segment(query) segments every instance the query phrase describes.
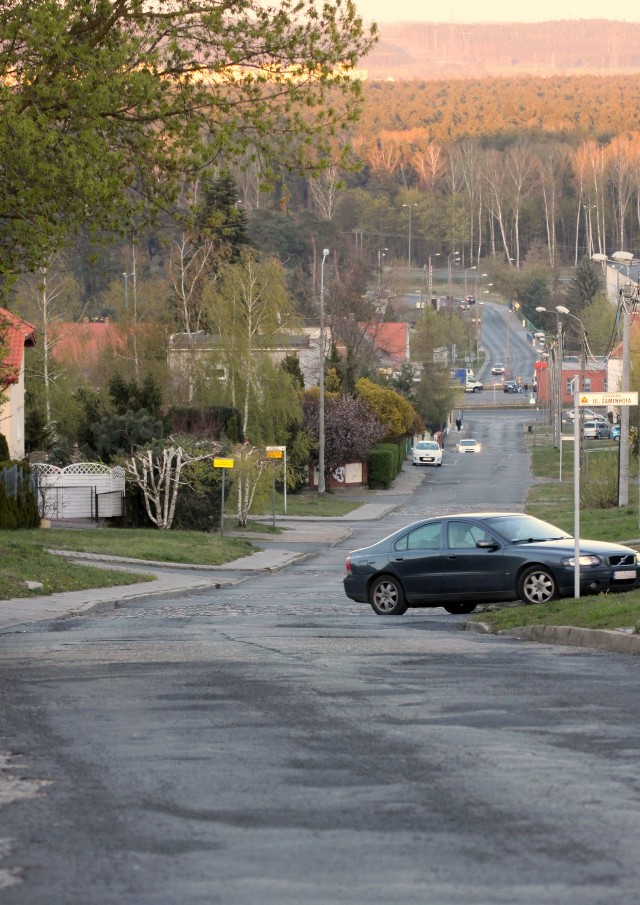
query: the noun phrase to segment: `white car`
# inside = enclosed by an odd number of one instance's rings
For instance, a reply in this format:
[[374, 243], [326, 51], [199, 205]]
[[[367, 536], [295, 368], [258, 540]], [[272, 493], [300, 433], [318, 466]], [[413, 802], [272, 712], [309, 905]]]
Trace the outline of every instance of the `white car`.
[[456, 447], [457, 452], [462, 453], [477, 453], [481, 452], [481, 446], [480, 442], [474, 439], [469, 438], [460, 440], [457, 444]]
[[443, 451], [438, 442], [433, 440], [424, 440], [417, 442], [413, 448], [412, 455], [412, 463], [414, 466], [421, 465], [427, 465], [442, 466]]
[[[595, 412], [588, 408], [584, 408], [582, 411], [583, 415], [586, 420], [593, 421], [606, 422], [607, 419], [602, 415]], [[565, 412], [565, 415], [568, 420], [573, 422], [574, 418], [574, 409], [572, 408]]]
[[505, 370], [504, 365], [501, 361], [494, 363], [491, 371], [492, 375], [503, 375]]

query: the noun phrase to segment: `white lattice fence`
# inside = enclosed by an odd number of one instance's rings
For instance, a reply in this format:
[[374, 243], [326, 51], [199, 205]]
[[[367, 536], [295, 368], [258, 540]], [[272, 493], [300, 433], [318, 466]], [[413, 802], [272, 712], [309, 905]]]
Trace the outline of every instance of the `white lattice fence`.
[[125, 490], [125, 472], [119, 465], [113, 468], [99, 463], [84, 462], [71, 465], [62, 468], [44, 463], [33, 463], [32, 470], [37, 474], [38, 488], [38, 503], [41, 517], [50, 519], [107, 518], [121, 517]]

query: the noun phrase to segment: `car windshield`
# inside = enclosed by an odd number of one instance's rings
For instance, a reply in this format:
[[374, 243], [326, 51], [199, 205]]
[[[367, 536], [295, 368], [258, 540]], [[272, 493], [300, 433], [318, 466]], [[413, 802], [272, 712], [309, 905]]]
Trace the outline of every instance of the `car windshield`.
[[416, 448], [420, 450], [434, 450], [439, 449], [439, 444], [435, 441], [421, 441], [416, 444]]
[[528, 543], [553, 540], [567, 540], [572, 538], [557, 527], [534, 517], [522, 514], [512, 514], [501, 516], [497, 516], [487, 520], [491, 528], [495, 531], [508, 543]]
[[460, 443], [461, 446], [475, 446], [477, 441], [473, 439], [467, 439], [465, 440], [461, 440]]

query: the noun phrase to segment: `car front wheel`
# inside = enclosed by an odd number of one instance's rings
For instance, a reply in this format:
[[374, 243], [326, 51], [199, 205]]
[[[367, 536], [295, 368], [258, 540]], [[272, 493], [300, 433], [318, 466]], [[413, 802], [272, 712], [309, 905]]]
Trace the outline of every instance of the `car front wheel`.
[[518, 586], [518, 594], [520, 599], [526, 604], [539, 604], [546, 603], [558, 597], [556, 581], [549, 570], [542, 566], [531, 566], [524, 571], [520, 578]]
[[375, 613], [379, 615], [403, 615], [406, 611], [408, 607], [405, 601], [403, 589], [399, 581], [392, 576], [386, 575], [375, 579], [371, 585], [369, 595], [369, 601]]

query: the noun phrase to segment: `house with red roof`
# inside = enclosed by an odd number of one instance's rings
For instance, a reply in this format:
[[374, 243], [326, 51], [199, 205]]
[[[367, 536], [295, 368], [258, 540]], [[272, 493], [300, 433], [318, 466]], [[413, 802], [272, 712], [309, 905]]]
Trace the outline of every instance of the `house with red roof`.
[[6, 438], [11, 459], [23, 459], [25, 454], [25, 437], [24, 433], [25, 417], [25, 349], [34, 346], [36, 341], [36, 328], [7, 310], [0, 308], [0, 433]]

